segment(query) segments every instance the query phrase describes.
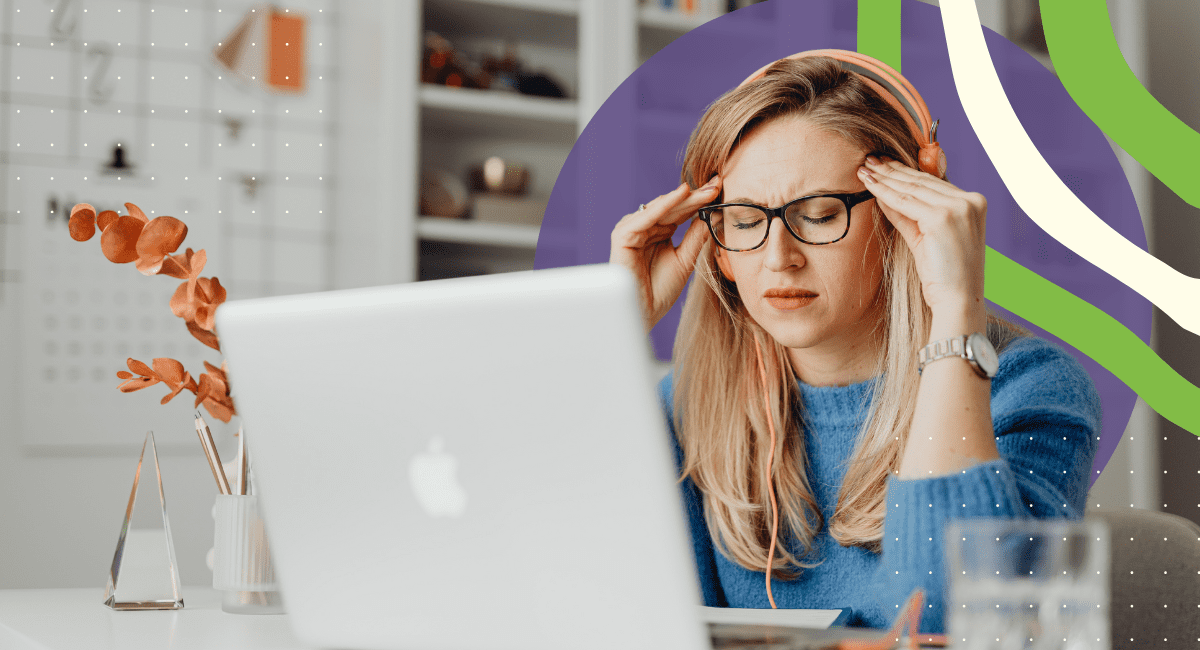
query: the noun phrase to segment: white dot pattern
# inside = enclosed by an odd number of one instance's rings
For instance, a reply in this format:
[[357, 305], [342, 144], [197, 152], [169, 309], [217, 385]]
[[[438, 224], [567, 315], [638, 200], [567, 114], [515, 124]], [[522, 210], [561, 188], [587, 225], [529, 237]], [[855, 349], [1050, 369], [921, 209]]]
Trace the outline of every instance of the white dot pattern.
[[[333, 0], [314, 0], [305, 4], [305, 93], [284, 97], [243, 85], [209, 62], [211, 47], [235, 27], [249, 7], [226, 0], [210, 2], [18, 2], [3, 29], [8, 93], [0, 99], [9, 123], [0, 171], [8, 180], [0, 220], [0, 305], [7, 301], [6, 287], [17, 281], [32, 299], [19, 316], [23, 321], [21, 400], [49, 419], [25, 435], [39, 445], [126, 443], [129, 432], [110, 425], [97, 432], [94, 422], [140, 421], [139, 426], [167, 432], [191, 403], [183, 397], [164, 408], [149, 394], [120, 397], [116, 373], [130, 356], [148, 362], [155, 357], [178, 358], [194, 376], [203, 371], [202, 359], [219, 364], [221, 356], [193, 339], [168, 305], [178, 279], [141, 276], [132, 265], [111, 264], [101, 253], [99, 233], [86, 243], [71, 240], [66, 227], [71, 205], [81, 201], [125, 214], [124, 201], [139, 204], [150, 218], [167, 214], [185, 220], [190, 232], [183, 246], [208, 251], [204, 277], [218, 276], [230, 299], [325, 290], [331, 287], [334, 122], [331, 109], [336, 98], [333, 52], [316, 46], [334, 28]], [[53, 23], [53, 9], [66, 4], [81, 12], [78, 20]], [[18, 260], [4, 255], [19, 247], [28, 252]]]

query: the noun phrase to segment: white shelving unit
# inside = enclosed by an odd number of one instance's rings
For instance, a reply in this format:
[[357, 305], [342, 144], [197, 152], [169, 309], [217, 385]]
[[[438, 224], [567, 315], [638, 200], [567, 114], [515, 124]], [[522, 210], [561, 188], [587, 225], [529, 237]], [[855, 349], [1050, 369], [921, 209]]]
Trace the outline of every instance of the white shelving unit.
[[[581, 4], [594, 0], [423, 0], [415, 39], [423, 43], [425, 31], [434, 31], [465, 51], [501, 53], [506, 45], [513, 44], [525, 67], [545, 72], [567, 91], [568, 99], [546, 98], [507, 92], [419, 84], [415, 96], [419, 115], [418, 141], [412, 149], [414, 170], [439, 169], [465, 179], [471, 168], [494, 154], [526, 165], [531, 172], [530, 197], [548, 198], [556, 177], [581, 127], [580, 87], [592, 73], [580, 64]], [[411, 279], [425, 279], [532, 268], [540, 228], [414, 214], [416, 263]]]
[[[496, 91], [456, 88], [416, 83], [412, 113], [418, 119], [409, 161], [396, 167], [417, 175], [422, 168], [438, 168], [464, 177], [471, 166], [494, 154], [527, 164], [532, 176], [530, 196], [546, 199], [577, 135], [610, 92], [644, 60], [681, 35], [711, 19], [641, 5], [635, 0], [423, 0], [420, 4], [420, 22], [405, 39], [422, 43], [425, 30], [435, 31], [463, 50], [500, 52], [503, 43], [515, 43], [520, 57], [528, 68], [547, 72], [566, 88], [569, 99], [549, 99]], [[413, 214], [410, 219], [414, 264], [404, 280], [427, 279], [463, 273], [496, 272], [532, 267], [539, 236], [539, 228]], [[396, 203], [401, 220], [408, 216], [403, 207], [417, 205], [415, 193], [406, 203]]]

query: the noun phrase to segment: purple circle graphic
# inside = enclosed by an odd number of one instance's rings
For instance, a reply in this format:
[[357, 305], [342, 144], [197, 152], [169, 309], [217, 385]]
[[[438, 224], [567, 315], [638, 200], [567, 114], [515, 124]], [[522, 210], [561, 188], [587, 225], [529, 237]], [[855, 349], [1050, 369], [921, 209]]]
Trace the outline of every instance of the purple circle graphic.
[[[546, 211], [535, 259], [536, 269], [607, 262], [611, 229], [622, 216], [679, 184], [682, 155], [691, 132], [707, 105], [763, 65], [800, 51], [825, 48], [857, 50], [857, 1], [799, 2], [771, 0], [723, 16], [681, 36], [641, 66], [613, 92], [581, 134], [558, 177]], [[987, 243], [996, 250], [1117, 319], [1147, 343], [1151, 328], [1151, 305], [1146, 299], [1083, 259], [1044, 232], [1016, 204], [980, 144], [957, 97], [939, 9], [913, 0], [902, 3], [902, 73], [919, 91], [939, 124], [938, 140], [948, 156], [948, 179], [962, 189], [979, 192], [988, 198]], [[1133, 243], [1145, 250], [1146, 239], [1136, 202], [1120, 164], [1100, 129], [1078, 108], [1055, 76], [1015, 44], [985, 27], [986, 42], [1008, 98], [1031, 139], [1062, 181], [1099, 217]], [[1093, 483], [1111, 456], [1124, 431], [1137, 396], [1101, 365], [1040, 328], [990, 303], [994, 310], [1071, 352], [1090, 373], [1104, 404], [1104, 425], [1092, 475]], [[651, 335], [657, 357], [669, 360], [683, 302], [682, 297]]]

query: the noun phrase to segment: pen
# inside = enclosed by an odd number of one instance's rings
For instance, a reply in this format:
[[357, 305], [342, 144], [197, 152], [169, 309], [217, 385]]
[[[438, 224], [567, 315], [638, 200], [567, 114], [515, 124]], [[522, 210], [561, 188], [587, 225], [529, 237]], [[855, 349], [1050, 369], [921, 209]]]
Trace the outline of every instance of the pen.
[[216, 481], [221, 495], [232, 495], [227, 478], [223, 470], [220, 458], [210, 431], [198, 409], [195, 413], [195, 422], [196, 430]]
[[248, 494], [248, 480], [249, 480], [247, 452], [242, 428], [239, 424], [238, 439], [239, 439], [238, 452], [238, 494], [244, 496]]

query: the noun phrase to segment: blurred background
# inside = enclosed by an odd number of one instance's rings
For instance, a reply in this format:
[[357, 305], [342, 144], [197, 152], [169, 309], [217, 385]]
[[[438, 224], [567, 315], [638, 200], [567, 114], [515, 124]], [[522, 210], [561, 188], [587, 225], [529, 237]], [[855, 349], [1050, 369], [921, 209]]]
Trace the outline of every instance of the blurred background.
[[[139, 204], [149, 217], [172, 214], [190, 227], [185, 246], [208, 251], [206, 275], [217, 275], [234, 299], [532, 269], [535, 251], [569, 261], [580, 232], [539, 230], [554, 182], [576, 138], [608, 95], [641, 64], [684, 33], [747, 2], [712, 0], [292, 0], [275, 6], [230, 0], [2, 0], [0, 9], [0, 523], [0, 588], [100, 586], [106, 578], [145, 429], [155, 430], [179, 569], [185, 585], [209, 583], [204, 557], [212, 541], [213, 480], [191, 427], [189, 394], [161, 407], [158, 387], [127, 396], [114, 390], [126, 358], [179, 358], [194, 376], [220, 357], [191, 338], [166, 305], [178, 282], [105, 261], [98, 240], [75, 242], [67, 233], [69, 210], [77, 201], [125, 213], [124, 202]], [[1173, 512], [1200, 522], [1200, 443], [1139, 403], [1115, 455], [1092, 490], [1089, 506], [1130, 506]], [[1200, 55], [1200, 5], [1196, 4], [1108, 0], [1114, 31], [1133, 72], [1167, 108], [1189, 125], [1200, 125], [1200, 86], [1185, 81]], [[1187, 275], [1200, 276], [1200, 224], [1194, 211], [1114, 146], [1139, 204], [1151, 252]], [[1035, 0], [977, 0], [982, 21], [1051, 69]], [[1156, 311], [1151, 345], [1192, 383], [1200, 381], [1200, 342]], [[639, 139], [690, 132], [695, 118], [681, 119], [672, 98], [643, 91]], [[853, 2], [829, 14], [830, 29], [854, 30]], [[227, 460], [232, 458], [232, 426], [210, 420]]]

